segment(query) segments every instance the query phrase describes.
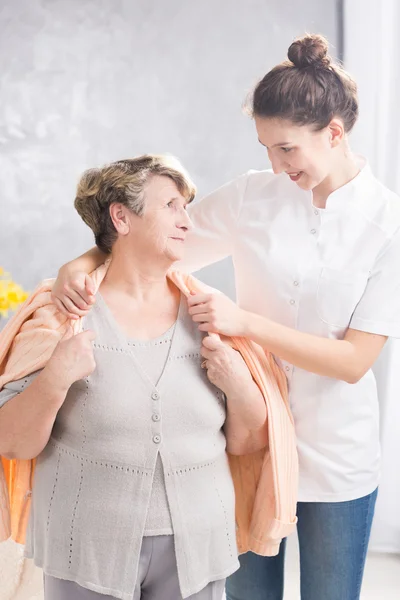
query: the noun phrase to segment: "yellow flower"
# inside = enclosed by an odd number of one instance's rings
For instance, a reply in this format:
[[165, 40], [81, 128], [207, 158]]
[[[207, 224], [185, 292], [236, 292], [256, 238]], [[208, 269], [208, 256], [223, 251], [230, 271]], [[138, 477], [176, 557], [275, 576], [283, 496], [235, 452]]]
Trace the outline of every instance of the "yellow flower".
[[0, 268], [0, 316], [7, 317], [9, 312], [14, 310], [27, 299], [29, 295], [28, 292], [24, 291], [22, 287], [13, 281], [9, 273], [5, 272], [1, 266]]

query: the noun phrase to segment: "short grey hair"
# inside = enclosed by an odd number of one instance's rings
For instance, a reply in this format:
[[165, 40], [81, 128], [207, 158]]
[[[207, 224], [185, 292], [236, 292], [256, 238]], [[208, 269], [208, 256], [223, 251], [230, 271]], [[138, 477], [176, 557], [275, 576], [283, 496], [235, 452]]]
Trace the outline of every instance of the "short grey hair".
[[139, 216], [143, 215], [145, 208], [145, 188], [152, 177], [157, 175], [169, 177], [176, 185], [180, 193], [190, 202], [195, 197], [196, 188], [186, 171], [175, 157], [168, 155], [148, 155], [117, 161], [99, 168], [92, 168], [84, 172], [78, 184], [74, 206], [83, 220], [93, 231], [96, 244], [104, 253], [110, 253], [113, 245], [117, 238], [117, 232], [112, 221], [109, 210], [112, 203], [120, 203]]

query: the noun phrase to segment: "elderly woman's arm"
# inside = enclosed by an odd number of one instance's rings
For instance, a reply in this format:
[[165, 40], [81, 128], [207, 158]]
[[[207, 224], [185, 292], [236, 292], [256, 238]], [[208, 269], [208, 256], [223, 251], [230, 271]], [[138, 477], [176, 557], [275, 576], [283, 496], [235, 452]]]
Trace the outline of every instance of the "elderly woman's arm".
[[94, 370], [95, 366], [91, 342], [94, 338], [93, 332], [86, 331], [69, 339], [64, 339], [60, 341], [46, 366], [33, 380], [23, 392], [17, 393], [0, 408], [0, 454], [10, 459], [30, 459], [36, 457], [44, 448], [47, 444], [58, 412], [64, 401], [70, 386], [76, 381], [88, 375]]
[[50, 371], [45, 368], [34, 379], [31, 375], [31, 383], [22, 391], [18, 391], [23, 387], [24, 381], [16, 381], [5, 387], [0, 394], [0, 401], [3, 405], [0, 409], [0, 454], [9, 459], [30, 459], [36, 457], [47, 444], [58, 411], [64, 401], [67, 391], [60, 386]]
[[217, 338], [207, 337], [203, 340], [202, 355], [205, 359], [203, 365], [207, 370], [208, 377], [212, 383], [218, 387], [225, 393], [227, 400], [227, 415], [224, 428], [227, 442], [227, 450], [232, 454], [247, 454], [258, 450], [266, 446], [268, 441], [266, 404], [260, 390], [254, 381], [240, 353], [233, 349], [226, 343]]
[[232, 454], [237, 455], [248, 454], [260, 450], [268, 445], [268, 430], [266, 408], [264, 399], [257, 385], [252, 380], [251, 384], [240, 387], [235, 391], [230, 392], [227, 396], [227, 416], [224, 428], [227, 442], [227, 451]]

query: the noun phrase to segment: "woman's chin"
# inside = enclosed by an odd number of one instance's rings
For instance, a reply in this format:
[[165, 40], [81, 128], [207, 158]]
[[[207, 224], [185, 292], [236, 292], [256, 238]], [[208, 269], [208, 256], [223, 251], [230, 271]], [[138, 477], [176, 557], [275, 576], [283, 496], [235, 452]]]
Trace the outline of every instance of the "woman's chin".
[[174, 244], [168, 245], [168, 246], [165, 250], [165, 256], [170, 260], [174, 262], [175, 262], [179, 261], [183, 259], [185, 255], [184, 243], [182, 242], [175, 242]]
[[311, 191], [313, 187], [313, 184], [309, 177], [304, 176], [306, 177], [301, 177], [297, 183], [296, 181], [297, 186], [301, 189], [305, 191]]
[[180, 251], [170, 249], [164, 254], [165, 258], [171, 263], [171, 266], [173, 263], [181, 261], [184, 257], [184, 253], [183, 249]]

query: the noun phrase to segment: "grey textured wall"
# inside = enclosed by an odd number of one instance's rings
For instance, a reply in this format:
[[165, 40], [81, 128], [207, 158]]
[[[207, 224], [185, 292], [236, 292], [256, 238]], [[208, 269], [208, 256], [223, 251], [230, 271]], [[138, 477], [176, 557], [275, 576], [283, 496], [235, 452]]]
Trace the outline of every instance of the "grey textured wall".
[[[73, 209], [74, 188], [81, 170], [109, 161], [146, 152], [171, 152], [179, 156], [196, 181], [201, 195], [250, 168], [264, 168], [268, 160], [255, 138], [252, 122], [241, 113], [241, 104], [246, 93], [266, 70], [283, 59], [292, 38], [306, 31], [323, 32], [335, 46], [337, 38], [336, 0], [304, 0], [300, 2], [271, 0], [0, 0], [0, 263], [30, 290], [41, 278], [55, 275], [59, 265], [92, 245], [92, 236]], [[232, 294], [230, 263], [225, 262], [206, 272], [207, 280]]]

